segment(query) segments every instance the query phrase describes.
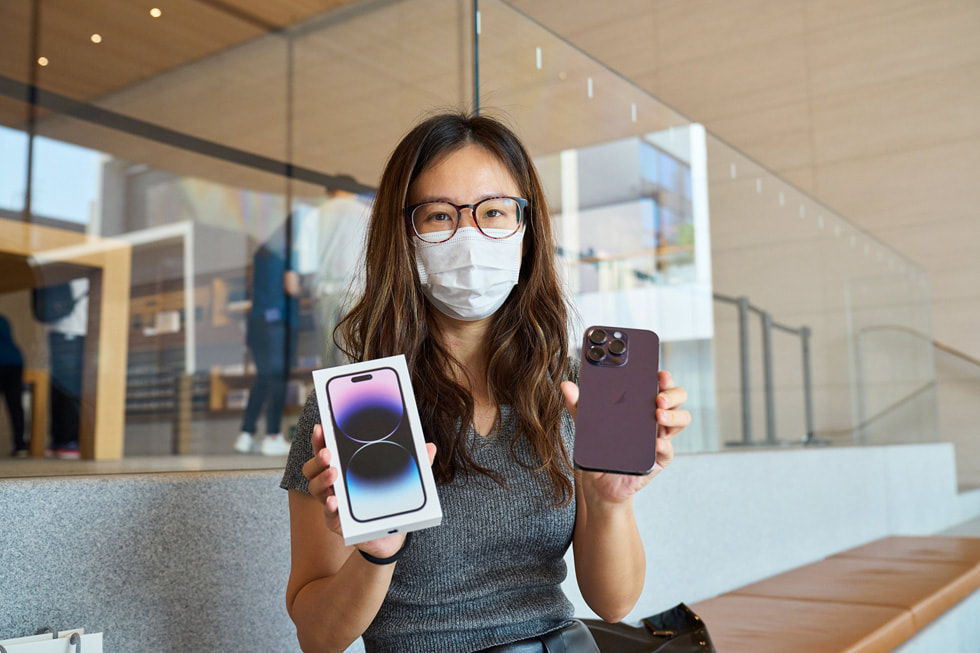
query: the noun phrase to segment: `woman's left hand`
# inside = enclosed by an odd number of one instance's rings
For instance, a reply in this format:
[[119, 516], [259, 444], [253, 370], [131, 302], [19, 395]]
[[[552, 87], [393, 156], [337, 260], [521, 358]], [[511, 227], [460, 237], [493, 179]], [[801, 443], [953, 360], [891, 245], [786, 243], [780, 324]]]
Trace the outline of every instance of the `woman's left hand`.
[[[674, 456], [672, 439], [690, 424], [691, 418], [689, 411], [680, 408], [687, 399], [687, 394], [684, 389], [675, 385], [669, 372], [660, 370], [658, 379], [660, 391], [656, 398], [657, 441], [656, 446], [656, 462], [652, 471], [645, 476], [583, 471], [579, 472], [585, 495], [588, 499], [614, 504], [627, 501], [670, 464]], [[567, 407], [573, 418], [577, 418], [577, 409], [579, 390], [574, 382], [563, 382], [561, 387], [565, 397]]]

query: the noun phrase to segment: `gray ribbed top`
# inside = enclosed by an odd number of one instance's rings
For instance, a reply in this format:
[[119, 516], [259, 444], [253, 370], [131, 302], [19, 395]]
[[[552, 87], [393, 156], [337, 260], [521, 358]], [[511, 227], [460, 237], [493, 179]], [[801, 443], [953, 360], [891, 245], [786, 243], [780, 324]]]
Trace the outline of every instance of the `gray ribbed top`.
[[[567, 574], [563, 557], [571, 542], [575, 512], [574, 501], [564, 508], [555, 507], [546, 488], [535, 479], [535, 474], [519, 464], [509, 448], [517, 433], [510, 409], [503, 408], [500, 432], [493, 438], [482, 438], [471, 429], [472, 456], [478, 464], [497, 471], [509, 484], [505, 489], [479, 474], [437, 488], [444, 515], [440, 526], [416, 532], [404, 557], [397, 564], [386, 600], [363, 638], [367, 652], [468, 652], [546, 632], [566, 624], [574, 610], [559, 586]], [[302, 464], [313, 455], [310, 441], [313, 425], [321, 421], [314, 394], [310, 396], [300, 418], [281, 487], [306, 491], [307, 483], [301, 472]], [[574, 424], [566, 412], [561, 431], [567, 447], [571, 452]], [[522, 439], [516, 448], [518, 458], [531, 461], [533, 453]]]

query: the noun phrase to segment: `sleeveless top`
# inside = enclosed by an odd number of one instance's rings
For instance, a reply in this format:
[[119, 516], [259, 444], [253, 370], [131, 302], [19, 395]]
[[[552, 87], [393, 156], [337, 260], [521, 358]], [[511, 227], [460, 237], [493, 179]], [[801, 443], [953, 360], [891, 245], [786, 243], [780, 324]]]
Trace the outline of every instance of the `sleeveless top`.
[[[478, 473], [437, 488], [444, 518], [440, 526], [415, 532], [403, 557], [397, 562], [387, 596], [363, 638], [368, 653], [436, 651], [442, 653], [469, 652], [548, 632], [569, 624], [574, 609], [560, 587], [568, 572], [563, 558], [571, 543], [575, 517], [575, 500], [564, 507], [555, 505], [542, 476], [518, 463], [535, 461], [533, 451], [523, 438], [511, 452], [519, 424], [508, 407], [501, 407], [501, 425], [493, 437], [481, 437], [471, 428], [467, 433], [475, 462], [498, 473], [507, 482], [505, 488]], [[307, 492], [307, 482], [300, 468], [312, 455], [312, 427], [321, 420], [314, 393], [310, 395], [300, 418], [280, 487]], [[566, 449], [571, 453], [575, 424], [566, 411], [560, 428]]]

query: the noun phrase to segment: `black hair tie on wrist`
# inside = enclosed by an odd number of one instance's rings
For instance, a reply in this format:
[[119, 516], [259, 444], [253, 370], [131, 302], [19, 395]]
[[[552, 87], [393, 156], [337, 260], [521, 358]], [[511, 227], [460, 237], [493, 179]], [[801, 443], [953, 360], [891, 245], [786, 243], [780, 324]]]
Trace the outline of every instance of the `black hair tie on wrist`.
[[401, 548], [391, 556], [384, 558], [380, 558], [367, 553], [362, 550], [358, 549], [358, 552], [369, 562], [376, 565], [385, 565], [394, 563], [400, 559], [404, 554], [408, 546], [411, 539], [412, 533], [410, 532], [406, 534], [405, 539]]

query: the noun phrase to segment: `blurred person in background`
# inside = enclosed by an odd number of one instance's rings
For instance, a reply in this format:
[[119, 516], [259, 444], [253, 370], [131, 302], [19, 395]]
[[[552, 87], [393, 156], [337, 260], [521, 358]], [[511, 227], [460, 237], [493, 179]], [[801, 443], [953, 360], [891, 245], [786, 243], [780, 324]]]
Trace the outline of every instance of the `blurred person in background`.
[[369, 207], [354, 194], [340, 190], [327, 190], [328, 199], [319, 207], [317, 247], [317, 268], [313, 278], [313, 304], [319, 356], [322, 367], [330, 367], [347, 363], [346, 358], [334, 342], [334, 329], [348, 307], [348, 298], [359, 296], [363, 283], [363, 266], [364, 248], [369, 216]]
[[[234, 444], [235, 451], [241, 453], [259, 453], [272, 456], [285, 455], [289, 452], [289, 444], [284, 437], [281, 428], [288, 379], [295, 357], [298, 336], [300, 280], [298, 273], [291, 269], [287, 254], [286, 227], [281, 227], [254, 253], [251, 289], [251, 304], [246, 327], [246, 343], [256, 367], [256, 379], [250, 390], [239, 435]], [[260, 442], [256, 439], [258, 417], [265, 406], [266, 425], [265, 436]]]
[[11, 326], [5, 316], [0, 315], [0, 392], [4, 397], [12, 430], [12, 456], [24, 458], [28, 456], [28, 449], [24, 437], [24, 413], [22, 401], [23, 391], [23, 375], [24, 365], [22, 353], [14, 341]]

